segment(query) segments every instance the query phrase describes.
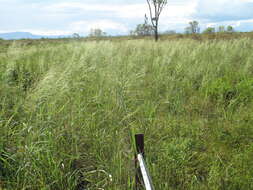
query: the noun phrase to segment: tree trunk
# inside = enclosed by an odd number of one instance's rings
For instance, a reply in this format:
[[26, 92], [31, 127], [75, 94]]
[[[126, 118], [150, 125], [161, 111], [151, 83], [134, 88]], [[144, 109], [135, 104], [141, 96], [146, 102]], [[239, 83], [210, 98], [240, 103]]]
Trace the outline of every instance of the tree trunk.
[[158, 39], [158, 27], [156, 25], [155, 30], [155, 40], [157, 43]]

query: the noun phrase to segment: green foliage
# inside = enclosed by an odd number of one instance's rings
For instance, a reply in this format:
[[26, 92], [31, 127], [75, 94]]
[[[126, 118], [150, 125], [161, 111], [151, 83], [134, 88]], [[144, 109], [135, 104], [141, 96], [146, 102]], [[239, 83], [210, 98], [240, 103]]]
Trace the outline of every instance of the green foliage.
[[202, 32], [206, 34], [211, 34], [215, 33], [215, 28], [213, 27], [209, 27], [207, 28]]
[[231, 78], [218, 78], [218, 79], [211, 81], [208, 85], [208, 87], [207, 92], [211, 99], [216, 102], [226, 106], [233, 106], [236, 108], [240, 105], [245, 105], [245, 106], [253, 100], [253, 80], [251, 79], [240, 79], [237, 81], [231, 81], [230, 82]]
[[125, 190], [133, 189], [134, 167], [133, 155], [134, 151], [133, 133], [145, 133], [147, 162], [157, 190], [184, 189], [194, 190], [211, 189], [252, 189], [253, 153], [252, 139], [253, 135], [253, 55], [252, 40], [248, 38], [230, 40], [199, 41], [188, 39], [171, 40], [158, 43], [146, 40], [88, 42], [84, 41], [52, 41], [48, 40], [34, 41], [17, 41], [7, 46], [0, 55], [0, 187], [6, 190], [19, 189], [50, 189], [55, 190], [70, 189], [96, 189]]
[[235, 32], [234, 28], [232, 26], [228, 25], [225, 29], [225, 26], [219, 26], [218, 28], [218, 32], [222, 33], [226, 32], [230, 33]]
[[228, 27], [227, 25], [227, 32], [234, 32], [234, 28], [233, 27], [229, 25]]

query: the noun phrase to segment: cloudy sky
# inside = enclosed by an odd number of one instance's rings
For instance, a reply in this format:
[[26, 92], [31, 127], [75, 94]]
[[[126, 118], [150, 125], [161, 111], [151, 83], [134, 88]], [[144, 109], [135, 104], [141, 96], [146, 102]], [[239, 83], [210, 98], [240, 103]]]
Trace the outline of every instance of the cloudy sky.
[[[22, 31], [42, 35], [63, 35], [77, 33], [84, 35], [88, 34], [91, 28], [100, 28], [107, 33], [115, 35], [122, 34], [126, 34], [138, 24], [143, 22], [145, 13], [148, 13], [148, 8], [146, 0], [0, 0], [0, 33], [9, 32]], [[183, 31], [189, 21], [196, 20], [200, 22], [202, 30], [207, 26], [230, 25], [234, 26], [237, 30], [244, 31], [253, 31], [253, 0], [168, 0], [168, 4], [161, 15], [160, 26], [160, 30], [175, 30], [179, 32]]]

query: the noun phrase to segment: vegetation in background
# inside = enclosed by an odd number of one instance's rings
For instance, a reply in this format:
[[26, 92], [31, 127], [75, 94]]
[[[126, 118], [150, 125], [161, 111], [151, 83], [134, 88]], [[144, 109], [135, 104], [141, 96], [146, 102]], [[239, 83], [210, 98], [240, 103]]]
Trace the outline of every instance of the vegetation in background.
[[73, 33], [72, 38], [79, 39], [81, 36], [77, 33]]
[[90, 32], [89, 36], [92, 37], [102, 37], [106, 36], [106, 32], [104, 32], [100, 29], [98, 28], [94, 28], [96, 29], [91, 29]]
[[195, 34], [200, 33], [200, 29], [198, 21], [191, 21], [190, 23], [189, 21], [189, 26], [185, 28], [185, 34]]
[[148, 17], [145, 15], [144, 23], [143, 24], [139, 24], [137, 25], [135, 30], [131, 31], [130, 30], [130, 35], [133, 36], [150, 36], [154, 34], [153, 26], [148, 23]]
[[[83, 40], [50, 40], [1, 42], [0, 59], [0, 189], [8, 190], [23, 189], [31, 190], [94, 189], [126, 190], [133, 189], [134, 167], [133, 153], [134, 155], [133, 135], [140, 132], [145, 134], [147, 163], [151, 173], [156, 190], [170, 190], [181, 189], [198, 190], [208, 189], [212, 190], [225, 189], [235, 190], [240, 189], [253, 189], [253, 143], [253, 40], [249, 38], [226, 40], [203, 40], [181, 39], [175, 36], [175, 40], [167, 41], [162, 38], [160, 43], [144, 40], [87, 41]], [[209, 39], [201, 34], [200, 38]]]
[[228, 26], [227, 27], [227, 32], [235, 32], [234, 28], [230, 25]]
[[215, 28], [213, 27], [208, 27], [202, 32], [205, 34], [211, 34], [215, 33]]

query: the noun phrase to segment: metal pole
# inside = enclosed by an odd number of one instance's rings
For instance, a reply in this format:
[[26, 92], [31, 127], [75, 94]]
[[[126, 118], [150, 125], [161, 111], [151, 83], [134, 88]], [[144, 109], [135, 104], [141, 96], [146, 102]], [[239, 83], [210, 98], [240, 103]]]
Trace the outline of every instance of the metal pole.
[[150, 174], [147, 166], [145, 162], [144, 151], [144, 135], [142, 134], [136, 134], [135, 137], [136, 148], [137, 154], [135, 154], [135, 160], [136, 174], [135, 179], [136, 184], [135, 188], [136, 190], [140, 190], [144, 188], [144, 186], [146, 190], [154, 190], [154, 188]]
[[142, 177], [141, 170], [138, 163], [138, 159], [137, 155], [140, 154], [142, 154], [144, 157], [144, 135], [142, 134], [136, 134], [135, 137], [135, 141], [137, 154], [135, 154], [135, 167], [136, 171], [135, 178], [135, 188], [136, 190], [140, 190], [143, 185], [143, 181], [141, 175]]
[[141, 171], [145, 186], [146, 190], [154, 190], [154, 188], [151, 177], [149, 173], [148, 168], [146, 165], [144, 158], [143, 158], [142, 154], [138, 154], [137, 157], [140, 164]]

